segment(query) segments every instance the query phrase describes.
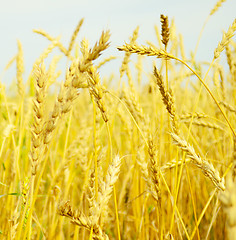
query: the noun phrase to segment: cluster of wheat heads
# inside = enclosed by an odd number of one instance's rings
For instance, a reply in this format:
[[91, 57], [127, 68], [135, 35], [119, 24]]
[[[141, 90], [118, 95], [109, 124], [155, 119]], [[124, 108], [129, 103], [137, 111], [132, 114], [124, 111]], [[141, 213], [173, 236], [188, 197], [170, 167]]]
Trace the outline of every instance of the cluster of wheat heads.
[[[1, 151], [0, 186], [1, 192], [0, 239], [184, 239], [227, 239], [236, 239], [236, 204], [235, 200], [236, 152], [235, 119], [236, 107], [236, 44], [232, 38], [235, 32], [235, 21], [231, 25], [214, 52], [212, 62], [207, 63], [208, 69], [205, 73], [202, 62], [196, 62], [194, 55], [189, 60], [185, 54], [182, 36], [176, 33], [174, 21], [169, 21], [167, 16], [161, 15], [161, 32], [155, 27], [158, 45], [150, 42], [146, 45], [138, 45], [139, 27], [135, 29], [128, 43], [118, 49], [125, 52], [120, 65], [120, 75], [117, 82], [125, 82], [114, 88], [110, 83], [115, 77], [102, 77], [98, 70], [116, 57], [103, 58], [102, 53], [109, 47], [110, 31], [104, 31], [93, 47], [85, 38], [77, 42], [77, 37], [84, 20], [79, 21], [67, 48], [56, 38], [41, 30], [33, 31], [47, 38], [51, 42], [35, 62], [28, 79], [24, 82], [24, 68], [23, 47], [18, 40], [18, 54], [8, 63], [6, 70], [16, 61], [16, 94], [10, 94], [1, 83]], [[56, 56], [46, 65], [48, 58], [53, 52], [57, 47], [67, 60], [68, 68], [64, 76], [57, 69], [61, 56]], [[154, 64], [153, 71], [148, 74], [142, 64], [144, 56], [153, 56]], [[228, 66], [225, 69], [218, 59], [225, 49]], [[219, 1], [210, 15], [214, 14], [223, 1]], [[139, 54], [135, 63], [132, 57], [132, 53]], [[137, 72], [131, 70], [133, 64]], [[143, 81], [144, 75], [149, 81]]]

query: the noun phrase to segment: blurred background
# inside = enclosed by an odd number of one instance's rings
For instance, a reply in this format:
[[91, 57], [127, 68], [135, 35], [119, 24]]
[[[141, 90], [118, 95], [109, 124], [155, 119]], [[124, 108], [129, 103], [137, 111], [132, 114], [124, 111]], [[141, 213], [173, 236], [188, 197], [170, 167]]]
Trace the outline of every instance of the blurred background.
[[[1, 43], [0, 46], [0, 78], [1, 82], [7, 85], [15, 81], [16, 69], [15, 62], [6, 72], [4, 69], [8, 62], [17, 52], [17, 39], [21, 41], [23, 47], [25, 64], [25, 71], [24, 76], [26, 81], [34, 63], [37, 58], [50, 43], [47, 39], [33, 32], [33, 29], [42, 29], [55, 37], [59, 35], [64, 46], [68, 47], [70, 39], [77, 24], [81, 18], [85, 19], [83, 26], [77, 38], [78, 43], [85, 37], [93, 45], [99, 38], [103, 30], [111, 30], [111, 45], [104, 55], [104, 57], [113, 55], [119, 58], [106, 65], [101, 71], [101, 75], [113, 73], [119, 77], [119, 70], [124, 53], [118, 52], [116, 47], [124, 44], [129, 38], [136, 27], [140, 26], [138, 44], [146, 44], [146, 39], [158, 45], [158, 43], [155, 35], [154, 24], [160, 29], [160, 14], [168, 15], [170, 21], [174, 19], [176, 27], [176, 32], [183, 34], [186, 55], [189, 57], [191, 51], [194, 51], [198, 36], [205, 21], [211, 10], [216, 4], [216, 0], [200, 0], [196, 1], [182, 0], [168, 0], [164, 1], [150, 0], [130, 0], [132, 1], [122, 0], [117, 1], [109, 0], [90, 0], [86, 1], [74, 0], [42, 0], [38, 1], [28, 0], [10, 0], [6, 1], [2, 1], [0, 12]], [[206, 61], [212, 61], [214, 50], [218, 44], [222, 37], [222, 30], [226, 31], [235, 18], [236, 0], [229, 0], [224, 2], [217, 12], [208, 21], [201, 40], [196, 58], [197, 60]], [[151, 64], [147, 64], [147, 68], [152, 68]], [[61, 65], [66, 66], [62, 59]], [[55, 54], [61, 53], [54, 50]]]

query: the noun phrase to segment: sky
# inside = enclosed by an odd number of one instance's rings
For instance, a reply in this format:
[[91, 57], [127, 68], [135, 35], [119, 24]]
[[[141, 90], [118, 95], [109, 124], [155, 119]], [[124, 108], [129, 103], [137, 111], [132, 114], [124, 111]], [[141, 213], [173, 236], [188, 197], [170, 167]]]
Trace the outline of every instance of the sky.
[[[60, 36], [63, 44], [67, 47], [72, 34], [77, 24], [81, 18], [85, 19], [84, 23], [76, 41], [81, 41], [84, 37], [90, 41], [91, 45], [98, 40], [103, 30], [110, 30], [111, 34], [111, 45], [105, 56], [113, 55], [118, 57], [118, 62], [107, 66], [106, 71], [118, 73], [123, 54], [117, 51], [116, 47], [120, 46], [127, 42], [133, 31], [138, 26], [140, 27], [139, 34], [138, 43], [145, 44], [146, 39], [157, 44], [154, 28], [154, 24], [160, 27], [160, 14], [168, 15], [169, 20], [174, 19], [177, 32], [183, 35], [187, 56], [195, 47], [199, 33], [206, 18], [217, 2], [214, 0], [161, 0], [121, 0], [117, 1], [113, 0], [43, 0], [38, 1], [32, 0], [1, 0], [0, 17], [1, 40], [0, 49], [0, 81], [7, 85], [15, 79], [15, 64], [5, 73], [4, 68], [9, 61], [17, 52], [17, 39], [21, 41], [23, 47], [25, 64], [25, 69], [24, 78], [27, 79], [33, 64], [36, 59], [49, 44], [47, 40], [41, 36], [33, 32], [33, 29], [42, 29], [54, 36]], [[235, 16], [236, 0], [228, 0], [222, 4], [222, 6], [209, 20], [204, 31], [199, 47], [197, 59], [211, 62], [214, 51], [222, 37], [222, 32], [227, 30], [234, 20]]]

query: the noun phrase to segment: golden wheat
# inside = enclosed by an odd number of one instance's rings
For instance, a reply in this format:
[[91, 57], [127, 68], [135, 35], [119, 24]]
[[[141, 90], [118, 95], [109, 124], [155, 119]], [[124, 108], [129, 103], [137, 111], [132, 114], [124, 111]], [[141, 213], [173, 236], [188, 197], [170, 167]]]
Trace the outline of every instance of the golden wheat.
[[[84, 20], [80, 20], [68, 42], [68, 47], [64, 47], [58, 37], [54, 37], [42, 30], [33, 30], [48, 39], [50, 43], [35, 60], [29, 76], [25, 78], [23, 48], [19, 40], [17, 53], [9, 62], [4, 71], [9, 71], [12, 64], [16, 62], [16, 75], [14, 84], [9, 87], [0, 82], [0, 132], [0, 155], [1, 159], [0, 176], [0, 238], [9, 240], [44, 239], [94, 239], [98, 240], [103, 239], [151, 239], [235, 239], [235, 185], [236, 171], [235, 102], [235, 53], [236, 45], [233, 37], [235, 33], [235, 20], [216, 48], [212, 62], [198, 62], [195, 58], [195, 53], [189, 58], [185, 51], [185, 47], [182, 35], [178, 34], [174, 21], [161, 14], [161, 34], [156, 26], [155, 31], [159, 46], [146, 40], [147, 46], [137, 44], [137, 36], [142, 34], [137, 26], [126, 44], [117, 49], [125, 52], [117, 68], [118, 75], [104, 76], [103, 65], [109, 66], [111, 60], [119, 61], [117, 55], [100, 57], [110, 46], [110, 31], [102, 32], [97, 42], [91, 47], [87, 39], [78, 35]], [[154, 56], [153, 71], [149, 72], [145, 58], [149, 58]], [[224, 1], [218, 1], [208, 17], [215, 13]], [[223, 49], [226, 49], [226, 59], [218, 59]], [[66, 59], [66, 69], [60, 68], [62, 59]], [[54, 48], [58, 48], [64, 54], [57, 56]], [[210, 95], [201, 91], [203, 85]], [[132, 53], [138, 54], [134, 58], [130, 61]], [[195, 81], [196, 76], [200, 82]]]

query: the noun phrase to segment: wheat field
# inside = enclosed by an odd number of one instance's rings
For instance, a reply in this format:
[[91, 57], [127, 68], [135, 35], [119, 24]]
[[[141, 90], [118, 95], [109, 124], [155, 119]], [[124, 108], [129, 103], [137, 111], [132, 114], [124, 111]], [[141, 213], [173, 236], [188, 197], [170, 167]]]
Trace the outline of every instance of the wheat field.
[[[35, 61], [28, 77], [24, 75], [23, 45], [18, 41], [18, 51], [14, 57], [6, 66], [5, 71], [16, 62], [16, 72], [15, 91], [9, 91], [4, 84], [0, 84], [1, 117], [0, 154], [1, 159], [0, 176], [0, 239], [14, 239], [18, 240], [33, 239], [97, 239], [139, 240], [170, 239], [236, 239], [236, 43], [233, 37], [236, 30], [236, 18], [222, 34], [222, 38], [212, 54], [212, 62], [197, 62], [195, 58], [198, 48], [198, 43], [190, 59], [186, 57], [182, 35], [176, 32], [174, 22], [165, 15], [160, 15], [160, 24], [154, 27], [158, 44], [149, 42], [139, 43], [138, 37], [142, 34], [138, 27], [115, 50], [124, 54], [118, 66], [119, 76], [102, 77], [100, 71], [104, 66], [114, 60], [115, 56], [104, 58], [103, 54], [110, 46], [110, 31], [103, 31], [95, 44], [90, 46], [87, 39], [78, 35], [85, 19], [80, 20], [73, 33], [68, 46], [64, 46], [59, 39], [42, 30], [34, 30], [35, 34], [39, 34], [43, 41], [48, 41], [48, 46]], [[209, 18], [218, 10], [224, 1], [220, 0], [210, 12], [199, 36], [198, 42]], [[146, 57], [152, 60], [152, 71], [147, 73], [143, 61]], [[68, 65], [60, 71], [56, 70], [62, 55]], [[61, 56], [56, 55], [48, 62], [55, 49], [60, 49]], [[227, 62], [222, 65], [220, 59], [224, 54]], [[59, 82], [61, 75], [64, 80]]]

